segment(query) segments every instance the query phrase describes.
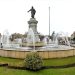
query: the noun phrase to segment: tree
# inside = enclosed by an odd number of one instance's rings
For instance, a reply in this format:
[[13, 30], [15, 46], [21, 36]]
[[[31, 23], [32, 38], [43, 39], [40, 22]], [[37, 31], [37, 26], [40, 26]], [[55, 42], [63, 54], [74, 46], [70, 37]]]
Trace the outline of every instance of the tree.
[[10, 40], [13, 41], [14, 39], [21, 38], [23, 37], [23, 34], [17, 33], [13, 33], [12, 35], [11, 33]]
[[2, 35], [1, 34], [0, 32], [0, 39]]
[[75, 43], [75, 32], [73, 32], [73, 34], [71, 36], [71, 42], [74, 43]]
[[75, 33], [74, 31], [72, 35], [71, 33], [71, 39], [75, 38]]

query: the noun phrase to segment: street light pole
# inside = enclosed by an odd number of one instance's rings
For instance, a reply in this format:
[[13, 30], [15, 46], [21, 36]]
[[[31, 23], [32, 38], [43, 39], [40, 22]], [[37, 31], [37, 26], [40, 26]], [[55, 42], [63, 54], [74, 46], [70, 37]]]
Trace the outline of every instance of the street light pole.
[[49, 8], [49, 37], [50, 35], [50, 6]]

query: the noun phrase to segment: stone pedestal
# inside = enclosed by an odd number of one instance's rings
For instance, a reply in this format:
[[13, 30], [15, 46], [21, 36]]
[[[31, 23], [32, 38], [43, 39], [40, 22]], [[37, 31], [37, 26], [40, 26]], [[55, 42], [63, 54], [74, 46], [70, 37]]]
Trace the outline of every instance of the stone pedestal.
[[30, 27], [33, 31], [35, 36], [35, 42], [39, 42], [39, 38], [37, 30], [37, 25], [38, 21], [34, 18], [30, 18], [29, 22], [28, 20], [29, 28], [30, 30]]

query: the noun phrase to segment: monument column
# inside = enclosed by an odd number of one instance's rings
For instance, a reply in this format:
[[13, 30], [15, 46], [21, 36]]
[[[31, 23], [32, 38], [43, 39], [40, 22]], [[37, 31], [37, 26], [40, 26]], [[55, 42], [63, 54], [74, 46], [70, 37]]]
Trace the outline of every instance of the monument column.
[[34, 16], [36, 12], [36, 11], [33, 7], [32, 5], [32, 8], [27, 12], [31, 11], [31, 17], [29, 21], [28, 22], [29, 26], [29, 30], [31, 28], [33, 30], [35, 37], [35, 42], [39, 42], [39, 38], [37, 30], [37, 25], [38, 21], [34, 18]]
[[34, 18], [30, 18], [29, 22], [28, 20], [29, 28], [33, 28], [32, 29], [35, 35], [36, 33], [37, 35], [37, 25], [38, 21]]

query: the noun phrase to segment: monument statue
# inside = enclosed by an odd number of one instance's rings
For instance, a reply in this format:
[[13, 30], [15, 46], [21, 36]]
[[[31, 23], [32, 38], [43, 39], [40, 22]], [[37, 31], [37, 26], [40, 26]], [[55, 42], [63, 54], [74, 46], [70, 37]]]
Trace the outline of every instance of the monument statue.
[[39, 36], [37, 35], [39, 35], [37, 31], [37, 25], [38, 21], [35, 19], [35, 15], [36, 11], [33, 7], [33, 5], [30, 10], [27, 12], [31, 12], [31, 17], [29, 21], [28, 20], [29, 28], [29, 32], [28, 37], [27, 40], [31, 43], [33, 43], [33, 39], [32, 36], [29, 36], [30, 35], [32, 35], [31, 29], [33, 31], [35, 38], [34, 37], [35, 42], [39, 42]]
[[36, 11], [33, 7], [32, 5], [32, 8], [27, 12], [31, 11], [31, 18], [34, 18], [34, 16], [36, 12]]

